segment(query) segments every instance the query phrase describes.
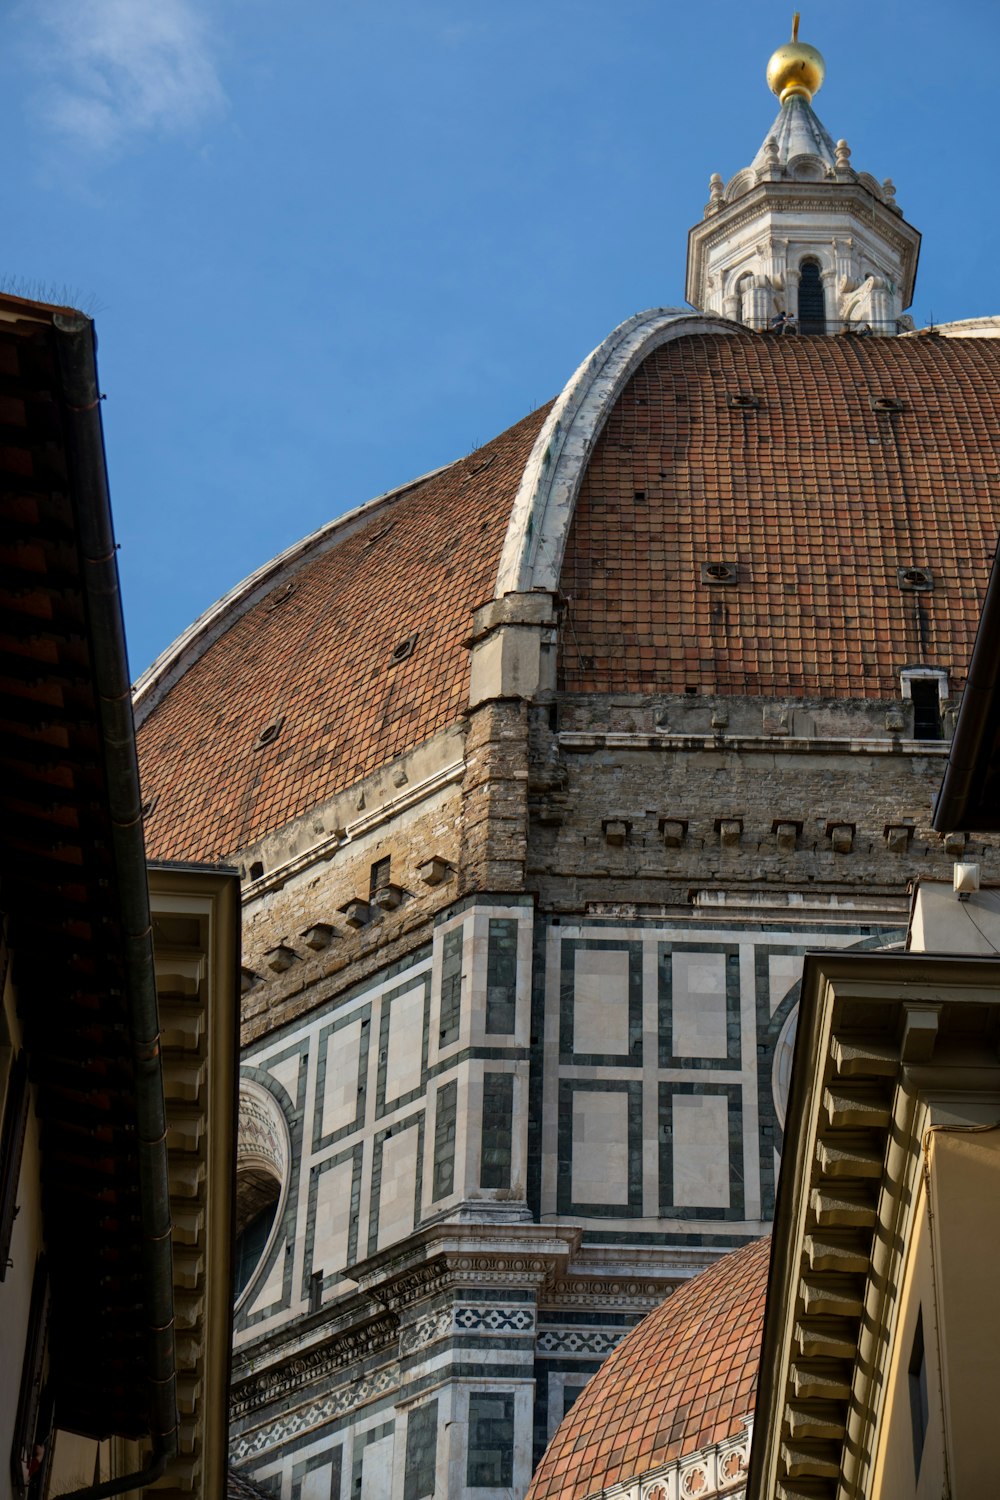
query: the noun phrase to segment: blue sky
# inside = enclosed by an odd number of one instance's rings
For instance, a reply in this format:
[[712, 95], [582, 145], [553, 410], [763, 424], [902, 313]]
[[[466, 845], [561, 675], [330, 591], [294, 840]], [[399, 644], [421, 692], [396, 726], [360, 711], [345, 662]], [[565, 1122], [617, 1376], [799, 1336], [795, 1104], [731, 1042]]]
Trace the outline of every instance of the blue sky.
[[[656, 0], [320, 0], [20, 0], [6, 7], [0, 83], [6, 214], [0, 237], [0, 283], [8, 290], [78, 303], [97, 318], [106, 433], [131, 662], [135, 676], [210, 603], [267, 558], [348, 507], [472, 449], [556, 393], [583, 356], [619, 322], [640, 308], [682, 302], [687, 229], [700, 218], [713, 170], [727, 178], [751, 160], [778, 109], [763, 80], [768, 54], [789, 35], [791, 7], [767, 2], [676, 6]], [[804, 10], [800, 35], [823, 51], [829, 73], [815, 108], [834, 138], [847, 137], [855, 168], [895, 179], [900, 207], [924, 236], [914, 313], [918, 325], [998, 310], [995, 79], [1000, 11], [993, 3], [845, 2]]]

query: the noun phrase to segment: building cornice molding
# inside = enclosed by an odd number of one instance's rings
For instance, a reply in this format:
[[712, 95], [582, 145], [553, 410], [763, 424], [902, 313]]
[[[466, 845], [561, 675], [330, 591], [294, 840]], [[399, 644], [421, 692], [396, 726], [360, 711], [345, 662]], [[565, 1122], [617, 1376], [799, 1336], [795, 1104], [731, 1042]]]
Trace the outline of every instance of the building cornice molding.
[[985, 315], [941, 324], [909, 332], [906, 336], [912, 338], [919, 337], [936, 336], [955, 339], [1000, 338], [1000, 315]]

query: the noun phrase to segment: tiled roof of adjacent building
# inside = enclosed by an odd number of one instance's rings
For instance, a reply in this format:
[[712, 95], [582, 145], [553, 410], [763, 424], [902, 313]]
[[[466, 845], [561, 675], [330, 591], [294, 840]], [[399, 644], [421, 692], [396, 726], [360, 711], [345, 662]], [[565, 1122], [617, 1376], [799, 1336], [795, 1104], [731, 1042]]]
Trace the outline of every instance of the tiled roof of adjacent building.
[[770, 1239], [764, 1238], [731, 1253], [679, 1289], [625, 1338], [594, 1375], [555, 1433], [534, 1476], [527, 1500], [582, 1500], [740, 1432], [743, 1418], [753, 1413], [769, 1258]]
[[[307, 553], [296, 571], [278, 573], [274, 586], [249, 608], [235, 611], [230, 627], [189, 666], [139, 727], [138, 738], [145, 798], [158, 800], [145, 829], [149, 857], [199, 859], [225, 856], [271, 832], [459, 719], [468, 699], [468, 639], [472, 609], [490, 598], [516, 486], [546, 411], [541, 409], [463, 460], [382, 504], [317, 554]], [[258, 736], [281, 718], [280, 731], [264, 746]]]
[[[562, 573], [562, 589], [571, 602], [562, 655], [562, 683], [571, 691], [702, 692], [772, 696], [899, 697], [902, 667], [945, 668], [954, 687], [963, 684], [1000, 523], [1000, 342], [994, 339], [783, 337], [747, 334], [679, 338], [649, 354], [627, 385], [600, 436], [579, 493]], [[928, 569], [931, 588], [900, 588], [899, 570]], [[722, 564], [736, 568], [732, 582], [711, 582], [702, 571]]]

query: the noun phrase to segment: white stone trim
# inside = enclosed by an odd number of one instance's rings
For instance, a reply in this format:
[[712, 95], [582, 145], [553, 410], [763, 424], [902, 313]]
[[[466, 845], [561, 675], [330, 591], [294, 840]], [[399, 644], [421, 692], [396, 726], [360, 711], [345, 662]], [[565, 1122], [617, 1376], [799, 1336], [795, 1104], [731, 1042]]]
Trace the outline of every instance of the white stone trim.
[[903, 668], [900, 672], [901, 696], [904, 700], [912, 700], [912, 682], [935, 682], [937, 686], [939, 702], [943, 704], [949, 699], [949, 684], [947, 671], [928, 667]]
[[495, 598], [511, 593], [556, 589], [577, 494], [594, 445], [622, 389], [640, 363], [658, 346], [686, 335], [742, 333], [742, 326], [720, 317], [674, 308], [659, 308], [640, 313], [622, 323], [583, 362], [562, 391], [541, 430], [523, 472], [514, 503], [497, 574]]
[[902, 336], [913, 338], [925, 337], [930, 334], [948, 338], [1000, 338], [1000, 315], [989, 315], [955, 321], [911, 331]]
[[444, 472], [460, 460], [441, 466], [379, 495], [348, 511], [292, 545], [254, 571], [212, 605], [166, 648], [133, 685], [133, 712], [137, 729], [189, 668], [244, 614], [285, 579], [290, 579], [307, 558], [320, 555], [347, 538], [375, 514], [418, 486]]
[[[579, 753], [607, 750], [717, 751], [754, 753], [809, 754], [839, 753], [865, 755], [948, 755], [950, 744], [886, 737], [874, 738], [825, 736], [821, 737], [735, 734], [723, 735], [595, 731], [559, 731], [558, 742], [561, 749]], [[947, 674], [933, 669], [914, 669], [901, 674], [901, 697], [911, 697], [905, 677], [924, 679], [943, 676], [947, 687]]]
[[744, 1431], [629, 1479], [588, 1493], [587, 1500], [715, 1500], [745, 1500], [753, 1427], [753, 1414], [742, 1417]]

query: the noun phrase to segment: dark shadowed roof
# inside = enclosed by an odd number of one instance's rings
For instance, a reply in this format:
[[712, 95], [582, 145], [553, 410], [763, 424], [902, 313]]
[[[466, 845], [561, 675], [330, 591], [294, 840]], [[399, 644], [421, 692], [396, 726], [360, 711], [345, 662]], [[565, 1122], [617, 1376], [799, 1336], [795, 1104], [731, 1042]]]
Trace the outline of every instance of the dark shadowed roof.
[[[944, 668], [953, 687], [964, 681], [1000, 522], [1000, 341], [991, 339], [775, 337], [744, 334], [679, 338], [649, 354], [624, 390], [596, 446], [578, 498], [560, 584], [572, 603], [562, 658], [563, 684], [573, 691], [711, 691], [726, 694], [899, 698], [901, 668], [918, 665]], [[718, 563], [736, 564], [735, 583], [702, 583], [702, 568]], [[900, 589], [898, 569], [930, 569], [930, 589]], [[887, 398], [901, 409], [874, 409]]]
[[[145, 798], [157, 797], [155, 814], [146, 825], [147, 846], [152, 858], [210, 858], [241, 849], [458, 720], [468, 699], [468, 639], [473, 608], [491, 598], [508, 517], [522, 471], [546, 413], [542, 408], [472, 455], [402, 493], [317, 556], [312, 556], [243, 614], [193, 663], [142, 724], [138, 734]], [[284, 719], [276, 740], [263, 750], [255, 746], [260, 731], [280, 717]]]
[[147, 1434], [154, 1419], [157, 1440], [176, 1425], [165, 1148], [151, 1135], [142, 1102], [162, 1093], [158, 1070], [137, 1067], [136, 1053], [156, 1039], [156, 1001], [127, 670], [99, 415], [92, 324], [80, 314], [0, 296], [0, 910], [5, 912], [41, 1146], [42, 1209], [51, 1300], [49, 1377], [60, 1427], [94, 1436]]
[[621, 1343], [592, 1378], [555, 1433], [534, 1476], [527, 1500], [580, 1500], [742, 1431], [742, 1419], [753, 1412], [771, 1241], [764, 1238], [731, 1253], [679, 1289], [644, 1319]]

